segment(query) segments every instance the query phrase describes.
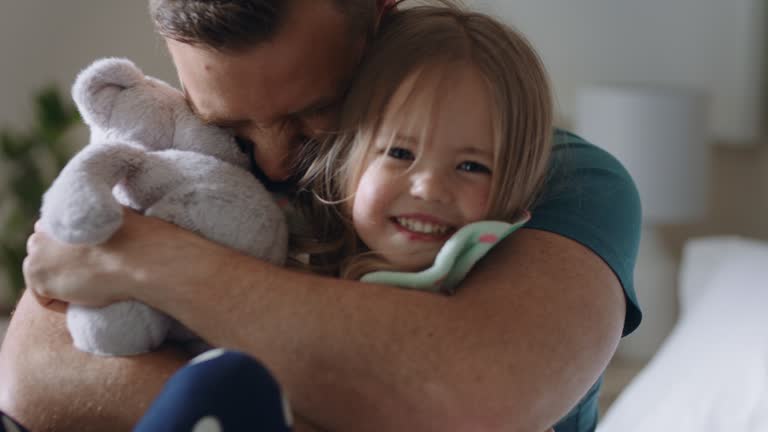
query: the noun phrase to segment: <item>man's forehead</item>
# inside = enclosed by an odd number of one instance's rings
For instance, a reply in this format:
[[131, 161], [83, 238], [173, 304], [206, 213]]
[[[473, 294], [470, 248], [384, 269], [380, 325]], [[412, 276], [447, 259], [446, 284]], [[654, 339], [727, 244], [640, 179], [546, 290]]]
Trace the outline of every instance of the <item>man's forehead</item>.
[[[248, 124], [265, 127], [290, 117], [300, 117], [312, 115], [314, 111], [338, 103], [343, 95], [346, 88], [346, 81], [342, 81], [331, 91], [303, 95], [294, 100], [288, 99], [283, 100], [283, 106], [288, 107], [281, 110], [273, 109], [279, 104], [274, 104], [268, 109], [258, 109], [266, 105], [262, 103], [249, 104], [236, 100], [228, 100], [226, 96], [219, 94], [215, 95], [209, 94], [207, 98], [202, 98], [197, 103], [187, 87], [182, 84], [182, 88], [186, 102], [195, 115], [204, 122], [213, 125], [232, 128], [244, 126]], [[265, 100], [263, 98], [254, 97], [245, 99]]]
[[179, 78], [187, 103], [194, 113], [204, 121], [222, 126], [229, 126], [233, 123], [241, 123], [247, 120], [252, 122], [267, 123], [280, 112], [279, 99], [274, 99], [269, 85], [264, 82], [265, 76], [257, 74], [251, 74], [232, 65], [225, 67], [215, 64], [209, 67], [201, 63], [185, 64], [178, 62]]
[[167, 42], [178, 71], [180, 80], [192, 107], [202, 116], [211, 119], [236, 121], [240, 117], [247, 117], [260, 123], [269, 123], [288, 115], [294, 115], [335, 102], [344, 93], [362, 54], [362, 48], [352, 41], [343, 20], [347, 19], [333, 6], [335, 2], [318, 2], [314, 1], [303, 1], [301, 7], [297, 7], [281, 32], [272, 40], [242, 51], [225, 53], [172, 41]]
[[240, 123], [244, 122], [243, 120], [239, 121], [235, 117], [222, 113], [218, 113], [214, 110], [201, 111], [197, 107], [195, 103], [190, 96], [185, 86], [183, 89], [185, 99], [187, 104], [193, 113], [204, 123], [211, 125], [228, 128], [232, 128], [240, 126]]

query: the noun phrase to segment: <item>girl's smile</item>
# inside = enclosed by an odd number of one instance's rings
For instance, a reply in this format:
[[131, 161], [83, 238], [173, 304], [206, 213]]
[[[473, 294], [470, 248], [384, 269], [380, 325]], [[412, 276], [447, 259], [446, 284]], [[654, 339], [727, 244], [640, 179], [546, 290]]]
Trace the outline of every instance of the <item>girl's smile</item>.
[[395, 225], [398, 230], [407, 235], [410, 240], [417, 241], [432, 241], [445, 242], [457, 229], [435, 217], [424, 214], [410, 214], [393, 217], [390, 219]]

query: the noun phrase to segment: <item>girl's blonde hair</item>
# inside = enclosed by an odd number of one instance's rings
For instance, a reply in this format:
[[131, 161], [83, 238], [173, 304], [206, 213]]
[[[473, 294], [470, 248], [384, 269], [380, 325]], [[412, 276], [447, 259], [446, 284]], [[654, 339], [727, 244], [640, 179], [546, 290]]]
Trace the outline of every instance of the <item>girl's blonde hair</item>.
[[[354, 188], [364, 168], [364, 159], [373, 143], [393, 95], [407, 79], [415, 77], [416, 82], [409, 98], [424, 88], [442, 89], [434, 82], [454, 69], [473, 67], [483, 79], [492, 102], [494, 147], [493, 173], [488, 219], [511, 221], [521, 216], [533, 203], [543, 183], [548, 164], [553, 132], [552, 121], [553, 104], [548, 79], [540, 59], [523, 36], [494, 19], [483, 14], [467, 11], [446, 2], [439, 6], [421, 6], [394, 11], [385, 18], [342, 108], [339, 133], [312, 149], [306, 174], [301, 184], [305, 192], [300, 197], [306, 216], [313, 227], [312, 239], [299, 242], [299, 251], [309, 254], [315, 270], [341, 277], [355, 279], [370, 271], [387, 268], [386, 263], [368, 250], [355, 234], [352, 222], [343, 204], [354, 195]], [[429, 133], [430, 124], [423, 124], [422, 136]]]

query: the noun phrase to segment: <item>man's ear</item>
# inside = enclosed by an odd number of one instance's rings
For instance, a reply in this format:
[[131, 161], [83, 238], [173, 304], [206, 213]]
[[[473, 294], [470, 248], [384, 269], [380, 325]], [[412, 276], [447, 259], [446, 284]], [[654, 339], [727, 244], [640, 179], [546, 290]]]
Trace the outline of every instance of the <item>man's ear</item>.
[[72, 96], [85, 122], [90, 126], [102, 128], [107, 126], [117, 97], [121, 91], [134, 86], [144, 81], [144, 73], [130, 61], [126, 59], [116, 58], [104, 58], [96, 61], [78, 74], [72, 89]]

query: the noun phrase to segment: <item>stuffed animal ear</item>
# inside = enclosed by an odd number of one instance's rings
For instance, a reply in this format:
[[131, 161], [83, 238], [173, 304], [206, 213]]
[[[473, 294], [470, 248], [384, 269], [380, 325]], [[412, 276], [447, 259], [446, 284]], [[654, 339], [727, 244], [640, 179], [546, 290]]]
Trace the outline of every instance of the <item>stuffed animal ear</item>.
[[134, 86], [144, 81], [145, 77], [142, 71], [129, 60], [120, 58], [105, 58], [96, 61], [78, 74], [72, 89], [72, 96], [83, 118], [88, 125], [94, 127], [106, 127], [110, 119], [115, 100], [121, 91]]

